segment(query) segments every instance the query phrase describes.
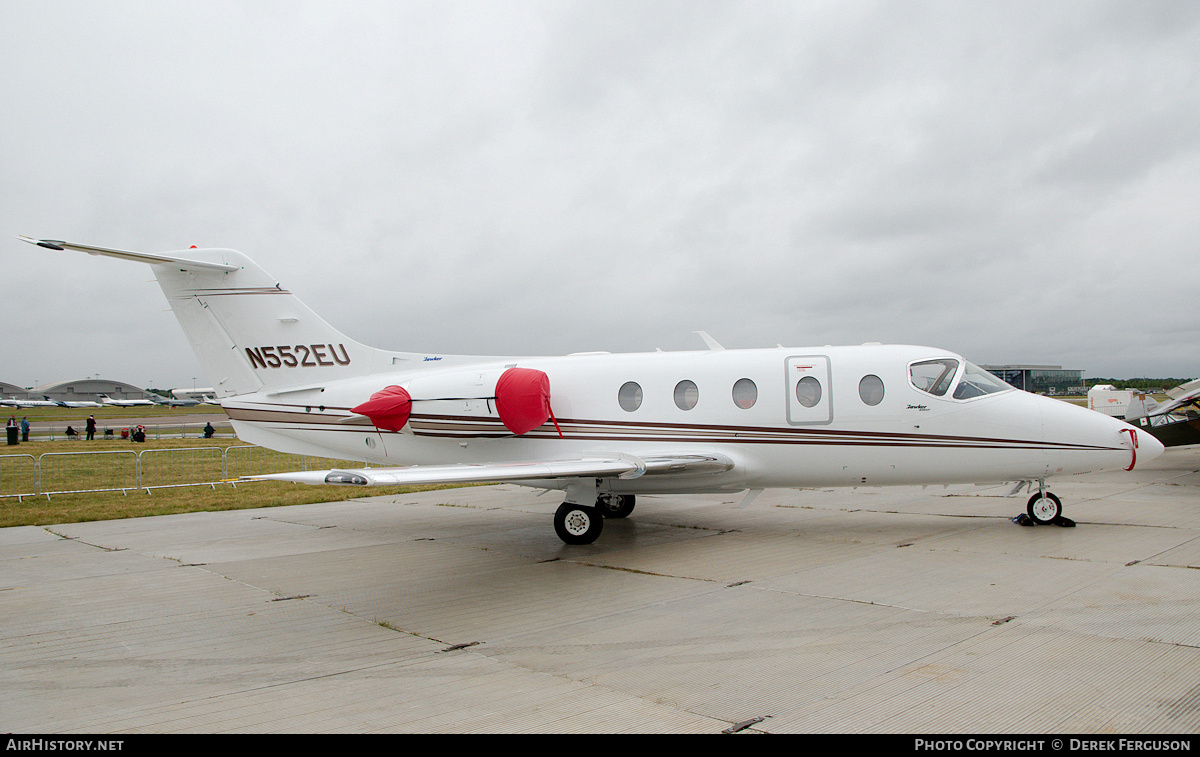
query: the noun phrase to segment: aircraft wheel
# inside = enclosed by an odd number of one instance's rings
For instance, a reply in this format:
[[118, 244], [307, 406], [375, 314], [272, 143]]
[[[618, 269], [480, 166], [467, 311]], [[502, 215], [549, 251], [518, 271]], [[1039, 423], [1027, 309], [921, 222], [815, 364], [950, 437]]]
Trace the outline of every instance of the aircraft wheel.
[[555, 513], [554, 522], [555, 531], [563, 542], [570, 545], [580, 545], [591, 544], [600, 536], [603, 526], [603, 519], [599, 508], [580, 505], [568, 502], [564, 502]]
[[614, 519], [624, 518], [631, 514], [635, 505], [635, 495], [600, 494], [597, 498], [596, 507], [605, 518]]
[[1054, 522], [1061, 516], [1062, 506], [1058, 497], [1050, 492], [1034, 494], [1029, 500], [1027, 506], [1027, 513], [1030, 519], [1039, 525], [1046, 525]]

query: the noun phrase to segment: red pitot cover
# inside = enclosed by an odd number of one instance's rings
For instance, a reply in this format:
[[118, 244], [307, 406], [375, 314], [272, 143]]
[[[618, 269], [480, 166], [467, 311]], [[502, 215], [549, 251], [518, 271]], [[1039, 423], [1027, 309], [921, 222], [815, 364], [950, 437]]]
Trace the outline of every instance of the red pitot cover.
[[412, 401], [410, 395], [404, 388], [393, 385], [373, 394], [369, 400], [353, 408], [352, 412], [369, 417], [377, 428], [392, 431], [400, 431], [407, 422], [411, 413]]
[[547, 375], [539, 370], [513, 367], [507, 370], [500, 376], [496, 386], [496, 397], [497, 411], [504, 425], [516, 435], [522, 435], [542, 425], [551, 417], [549, 380]]

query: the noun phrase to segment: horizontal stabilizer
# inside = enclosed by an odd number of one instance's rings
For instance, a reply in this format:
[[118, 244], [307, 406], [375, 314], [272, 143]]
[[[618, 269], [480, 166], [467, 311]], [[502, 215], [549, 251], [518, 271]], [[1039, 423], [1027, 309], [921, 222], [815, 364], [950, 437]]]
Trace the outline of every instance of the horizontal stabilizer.
[[40, 240], [18, 235], [19, 240], [35, 245], [54, 250], [72, 250], [155, 265], [160, 264], [178, 265], [182, 268], [198, 268], [228, 272], [239, 270], [239, 266], [205, 261], [200, 261], [161, 254], [154, 254], [112, 249], [55, 240]]
[[628, 455], [564, 460], [482, 464], [436, 465], [383, 468], [339, 469], [246, 476], [242, 480], [269, 480], [299, 483], [369, 486], [420, 485], [459, 483], [477, 483], [575, 478], [635, 478], [644, 475], [699, 475], [721, 473], [734, 467], [734, 462], [722, 455], [657, 456], [643, 459]]

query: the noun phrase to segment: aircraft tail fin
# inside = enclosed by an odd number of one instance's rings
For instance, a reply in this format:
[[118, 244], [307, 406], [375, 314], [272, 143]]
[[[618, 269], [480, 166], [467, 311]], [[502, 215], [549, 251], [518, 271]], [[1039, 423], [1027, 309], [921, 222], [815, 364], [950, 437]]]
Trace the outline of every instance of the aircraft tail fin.
[[390, 354], [362, 345], [336, 330], [241, 252], [225, 249], [191, 249], [174, 253], [149, 254], [57, 241], [19, 237], [24, 241], [51, 249], [67, 249], [150, 264], [175, 315], [220, 398], [262, 391], [274, 391], [303, 386], [318, 386], [323, 382], [366, 374], [384, 357], [390, 363]]

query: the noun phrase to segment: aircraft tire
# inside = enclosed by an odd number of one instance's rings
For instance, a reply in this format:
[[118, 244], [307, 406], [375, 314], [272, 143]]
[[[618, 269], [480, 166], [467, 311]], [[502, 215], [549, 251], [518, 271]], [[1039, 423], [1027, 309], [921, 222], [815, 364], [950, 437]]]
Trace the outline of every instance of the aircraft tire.
[[586, 506], [568, 502], [564, 502], [557, 510], [554, 517], [554, 525], [556, 533], [563, 542], [569, 545], [584, 545], [593, 543], [601, 534], [603, 527], [603, 517], [599, 508]]
[[1062, 515], [1062, 506], [1058, 497], [1051, 493], [1047, 492], [1034, 494], [1029, 500], [1027, 506], [1027, 513], [1030, 519], [1039, 525], [1047, 525], [1056, 521]]
[[602, 494], [597, 497], [596, 507], [606, 519], [618, 519], [628, 517], [632, 512], [635, 506], [635, 495]]

